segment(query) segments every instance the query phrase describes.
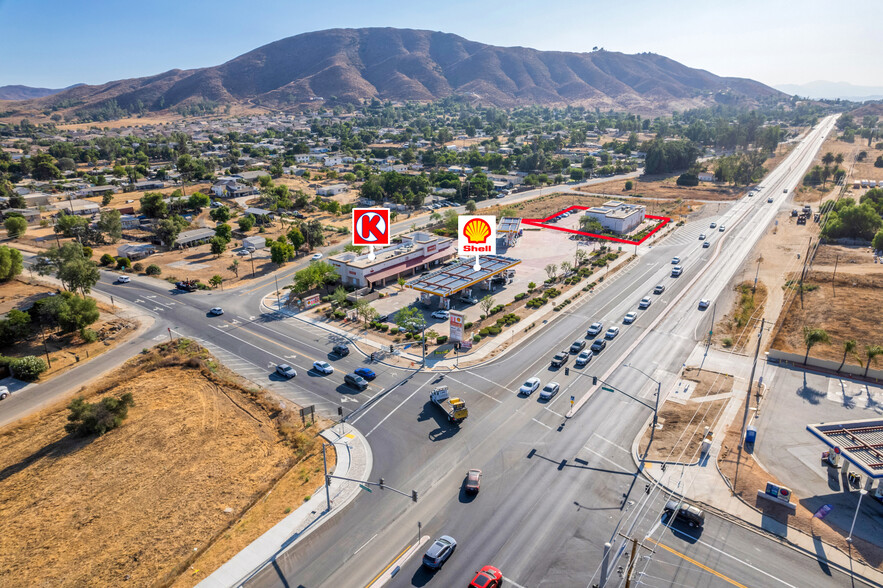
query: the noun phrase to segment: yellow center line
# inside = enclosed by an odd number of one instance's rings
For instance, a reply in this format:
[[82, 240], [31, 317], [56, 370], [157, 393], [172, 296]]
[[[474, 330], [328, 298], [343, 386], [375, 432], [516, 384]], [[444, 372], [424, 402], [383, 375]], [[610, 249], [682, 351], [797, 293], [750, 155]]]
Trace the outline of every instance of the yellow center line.
[[650, 542], [662, 548], [688, 562], [718, 577], [734, 586], [741, 588], [747, 588], [746, 586], [701, 563], [681, 553], [674, 549], [656, 541], [651, 538], [647, 538], [646, 541]]
[[[240, 295], [248, 294], [255, 291], [269, 286], [271, 279], [274, 279], [272, 274], [267, 277], [266, 283], [261, 284], [251, 289], [249, 289], [239, 293]], [[283, 275], [276, 276], [276, 278], [282, 278], [283, 280], [295, 274], [299, 270], [295, 270], [291, 272]], [[258, 280], [262, 280], [265, 278], [258, 278]]]
[[398, 561], [411, 546], [406, 546], [383, 570], [379, 573], [367, 584], [366, 588], [370, 588], [386, 571]]
[[240, 323], [234, 323], [227, 321], [227, 324], [231, 325], [231, 330], [243, 331], [262, 339], [278, 347], [288, 350], [301, 357], [303, 357], [311, 361], [317, 361], [309, 355], [302, 352], [256, 332], [247, 328]]

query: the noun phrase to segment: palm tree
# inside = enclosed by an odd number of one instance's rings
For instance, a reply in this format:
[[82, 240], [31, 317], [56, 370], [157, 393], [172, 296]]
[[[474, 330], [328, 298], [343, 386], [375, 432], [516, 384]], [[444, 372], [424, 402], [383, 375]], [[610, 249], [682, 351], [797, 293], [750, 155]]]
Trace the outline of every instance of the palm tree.
[[846, 360], [847, 355], [854, 354], [857, 347], [857, 341], [853, 339], [844, 342], [844, 351], [842, 361], [840, 365], [837, 370], [837, 372], [841, 371]]
[[827, 165], [829, 165], [833, 162], [835, 161], [835, 157], [831, 152], [827, 152], [822, 158], [822, 162]]
[[866, 378], [871, 364], [871, 363], [875, 361], [876, 356], [883, 355], [883, 347], [877, 345], [872, 346], [866, 346], [865, 351], [866, 351], [867, 363], [865, 369], [864, 375]]
[[808, 359], [809, 352], [813, 346], [819, 343], [830, 343], [830, 338], [827, 332], [823, 329], [811, 328], [804, 326], [803, 330], [804, 340], [806, 347], [806, 355], [803, 363], [806, 364]]

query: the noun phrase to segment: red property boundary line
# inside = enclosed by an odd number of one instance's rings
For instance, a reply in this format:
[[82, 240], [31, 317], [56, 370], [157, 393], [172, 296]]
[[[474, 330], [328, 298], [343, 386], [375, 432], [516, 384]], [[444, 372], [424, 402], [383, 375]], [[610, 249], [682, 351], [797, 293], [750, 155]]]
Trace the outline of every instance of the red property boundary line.
[[575, 205], [567, 208], [542, 219], [522, 219], [522, 223], [534, 226], [565, 232], [582, 235], [615, 242], [633, 245], [639, 245], [658, 231], [664, 226], [671, 221], [671, 218], [651, 215], [645, 215], [645, 218], [660, 220], [659, 224], [639, 241], [623, 239], [571, 229], [545, 224], [551, 219], [564, 213], [579, 210], [588, 210], [590, 207]]

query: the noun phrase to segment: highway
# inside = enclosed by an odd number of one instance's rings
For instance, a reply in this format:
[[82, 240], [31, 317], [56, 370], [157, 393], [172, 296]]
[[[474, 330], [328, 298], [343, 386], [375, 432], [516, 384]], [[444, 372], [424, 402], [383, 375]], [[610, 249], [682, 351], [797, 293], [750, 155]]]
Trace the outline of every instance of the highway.
[[[645, 586], [811, 586], [850, 585], [845, 575], [752, 531], [710, 514], [702, 533], [661, 524], [662, 505], [669, 496], [652, 486], [648, 492], [631, 456], [632, 442], [645, 426], [653, 411], [625, 395], [593, 387], [592, 375], [652, 405], [657, 385], [642, 372], [659, 381], [664, 398], [687, 357], [708, 330], [712, 316], [697, 309], [698, 299], [718, 297], [773, 218], [803, 174], [836, 119], [831, 116], [820, 123], [782, 165], [762, 182], [763, 190], [753, 198], [743, 198], [723, 212], [692, 221], [655, 245], [639, 247], [639, 259], [617, 273], [592, 295], [555, 314], [544, 329], [498, 359], [474, 367], [442, 374], [370, 364], [379, 375], [364, 393], [343, 386], [343, 373], [368, 363], [360, 352], [341, 359], [329, 354], [336, 337], [319, 328], [259, 309], [260, 298], [273, 290], [273, 278], [264, 279], [249, 290], [185, 294], [154, 280], [134, 278], [130, 284], [112, 284], [113, 274], [104, 274], [97, 290], [136, 305], [157, 318], [152, 337], [168, 336], [166, 330], [204, 342], [229, 368], [301, 405], [314, 405], [325, 414], [348, 413], [375, 399], [348, 420], [368, 438], [374, 455], [373, 479], [420, 495], [416, 504], [397, 494], [375, 490], [362, 496], [255, 576], [247, 586], [365, 587], [417, 537], [418, 521], [425, 536], [452, 535], [459, 547], [441, 571], [431, 574], [420, 568], [419, 554], [403, 564], [388, 586], [466, 585], [475, 571], [488, 563], [503, 569], [506, 586], [588, 586], [598, 582], [603, 544], [612, 540], [615, 552], [630, 545], [618, 532], [641, 541], [636, 571]], [[550, 369], [549, 361], [554, 352], [585, 336], [586, 326], [597, 320], [622, 327], [619, 335], [584, 368]], [[443, 384], [467, 400], [471, 417], [460, 427], [452, 426], [427, 399], [433, 386]], [[561, 390], [549, 403], [515, 394], [520, 384], [530, 376], [561, 383]], [[667, 287], [632, 325], [622, 325], [622, 317], [659, 283]], [[481, 492], [472, 499], [461, 490], [466, 469], [478, 467], [484, 471]], [[299, 376], [285, 381], [271, 374], [276, 363], [293, 364]], [[314, 360], [330, 361], [337, 373], [324, 377], [308, 369]], [[609, 586], [624, 585], [617, 568], [627, 565], [627, 556], [612, 561]], [[680, 257], [684, 275], [670, 278], [673, 256]], [[573, 418], [566, 418], [572, 395], [581, 407]], [[225, 315], [210, 318], [209, 308], [222, 305]], [[712, 246], [703, 250], [698, 234], [707, 234]], [[712, 220], [727, 227], [724, 233], [708, 228]]]

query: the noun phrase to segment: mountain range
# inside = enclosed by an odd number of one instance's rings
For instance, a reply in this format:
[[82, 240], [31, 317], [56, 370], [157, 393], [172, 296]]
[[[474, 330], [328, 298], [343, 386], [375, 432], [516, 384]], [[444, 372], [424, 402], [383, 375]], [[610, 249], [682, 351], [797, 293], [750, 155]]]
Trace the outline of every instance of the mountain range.
[[77, 84], [66, 88], [53, 89], [33, 87], [21, 85], [12, 85], [0, 86], [0, 100], [25, 100], [52, 95], [77, 86], [82, 84]]
[[788, 94], [801, 96], [813, 99], [838, 99], [854, 101], [858, 102], [883, 99], [883, 87], [877, 86], [863, 86], [855, 85], [845, 82], [834, 82], [820, 80], [802, 84], [780, 84], [775, 87]]
[[25, 102], [4, 104], [5, 109], [64, 109], [78, 115], [107, 105], [130, 112], [141, 110], [160, 110], [191, 105], [237, 104], [275, 109], [297, 108], [320, 99], [330, 103], [357, 102], [371, 99], [428, 101], [455, 95], [465, 96], [485, 104], [507, 107], [537, 104], [552, 106], [572, 105], [652, 113], [667, 112], [723, 102], [752, 104], [786, 97], [780, 91], [750, 79], [721, 77], [653, 53], [630, 54], [601, 50], [585, 53], [542, 51], [521, 47], [500, 47], [474, 42], [453, 34], [421, 30], [386, 28], [324, 30], [296, 35], [263, 46], [217, 66], [188, 70], [175, 69], [153, 76], [114, 81], [101, 85], [83, 85]]

